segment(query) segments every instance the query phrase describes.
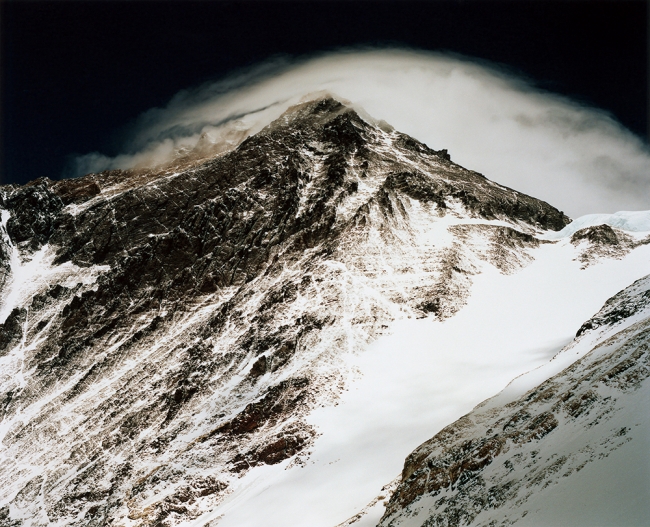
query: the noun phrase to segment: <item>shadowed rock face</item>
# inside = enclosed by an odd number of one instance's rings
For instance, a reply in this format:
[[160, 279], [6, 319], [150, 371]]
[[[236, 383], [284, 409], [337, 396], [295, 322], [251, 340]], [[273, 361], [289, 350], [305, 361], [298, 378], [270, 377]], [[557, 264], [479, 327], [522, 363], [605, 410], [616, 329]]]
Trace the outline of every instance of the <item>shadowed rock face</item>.
[[[560, 229], [570, 220], [548, 204], [496, 184], [451, 162], [446, 151], [435, 151], [411, 138], [373, 126], [336, 100], [328, 98], [299, 105], [234, 150], [210, 160], [156, 170], [111, 171], [58, 182], [39, 180], [23, 187], [1, 187], [0, 206], [9, 215], [0, 248], [0, 285], [4, 299], [17, 288], [18, 267], [42, 259], [37, 283], [10, 306], [0, 327], [0, 349], [13, 373], [2, 380], [4, 480], [0, 501], [45, 523], [102, 525], [128, 517], [139, 525], [164, 525], [191, 518], [218, 502], [230, 481], [256, 465], [275, 463], [307, 451], [315, 432], [302, 419], [315, 403], [335, 401], [347, 375], [336, 366], [340, 350], [366, 345], [395, 317], [392, 306], [401, 305], [406, 313], [451, 316], [461, 306], [479, 262], [487, 262], [505, 272], [526, 264], [526, 252], [540, 244], [530, 233], [538, 229]], [[493, 241], [493, 253], [456, 245], [419, 251], [411, 221], [416, 212], [432, 222], [447, 215], [486, 220], [484, 226], [467, 226], [459, 236], [485, 235]], [[378, 274], [377, 245], [387, 254], [413, 251], [412, 260], [427, 269], [429, 279], [413, 278], [399, 299]], [[343, 306], [351, 275], [367, 281], [386, 301], [361, 299], [359, 306]], [[345, 309], [358, 311], [352, 331], [343, 331]], [[6, 509], [0, 509], [0, 522], [14, 522]], [[513, 228], [488, 224], [493, 218], [508, 222]], [[510, 242], [497, 251], [500, 238]], [[32, 469], [20, 468], [27, 458]]]

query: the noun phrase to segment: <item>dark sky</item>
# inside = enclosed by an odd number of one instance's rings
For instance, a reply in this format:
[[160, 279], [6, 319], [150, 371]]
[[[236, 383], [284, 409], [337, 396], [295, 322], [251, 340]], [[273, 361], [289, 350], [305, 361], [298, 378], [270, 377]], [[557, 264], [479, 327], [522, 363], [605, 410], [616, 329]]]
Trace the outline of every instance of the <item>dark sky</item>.
[[98, 151], [111, 156], [120, 151], [120, 132], [144, 110], [165, 104], [179, 90], [225, 76], [229, 72], [281, 54], [294, 56], [354, 45], [398, 45], [430, 50], [450, 51], [495, 62], [529, 78], [539, 86], [604, 109], [637, 134], [647, 138], [647, 4], [643, 1], [467, 1], [319, 2], [70, 2], [1, 2], [1, 90], [2, 128], [0, 176], [2, 183], [25, 182], [43, 176], [58, 180], [70, 155]]

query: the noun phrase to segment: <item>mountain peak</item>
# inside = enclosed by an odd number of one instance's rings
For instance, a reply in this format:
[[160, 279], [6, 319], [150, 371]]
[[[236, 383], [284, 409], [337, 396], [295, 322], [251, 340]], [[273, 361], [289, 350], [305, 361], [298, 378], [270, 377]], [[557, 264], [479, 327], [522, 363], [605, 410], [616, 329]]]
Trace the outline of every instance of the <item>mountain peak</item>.
[[[304, 462], [319, 432], [305, 418], [316, 408], [335, 404], [353, 374], [345, 360], [385, 333], [394, 321], [428, 317], [443, 321], [457, 314], [469, 300], [475, 281], [485, 274], [510, 274], [526, 266], [543, 243], [537, 236], [543, 230], [562, 228], [569, 219], [548, 204], [492, 182], [412, 138], [362, 117], [355, 109], [329, 96], [293, 106], [275, 122], [228, 151], [206, 159], [179, 160], [175, 167], [90, 174], [80, 179], [9, 188], [3, 193], [0, 250], [0, 352], [7, 369], [0, 378], [3, 440], [0, 471], [8, 482], [0, 495], [20, 517], [46, 517], [65, 525], [87, 516], [89, 524], [123, 523], [129, 517], [138, 525], [173, 525], [215, 507], [245, 473], [261, 465]], [[48, 479], [47, 500], [24, 499], [41, 482]]]

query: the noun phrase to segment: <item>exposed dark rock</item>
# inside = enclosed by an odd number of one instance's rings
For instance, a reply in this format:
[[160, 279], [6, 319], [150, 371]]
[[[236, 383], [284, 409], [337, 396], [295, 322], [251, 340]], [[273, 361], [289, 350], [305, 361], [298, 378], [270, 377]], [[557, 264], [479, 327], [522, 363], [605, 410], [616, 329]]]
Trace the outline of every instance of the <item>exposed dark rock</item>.
[[7, 352], [14, 346], [19, 343], [23, 336], [23, 326], [25, 322], [27, 313], [25, 309], [21, 308], [14, 308], [3, 324], [0, 324], [0, 356], [4, 355]]
[[0, 508], [0, 527], [19, 527], [23, 524], [22, 520], [11, 520], [9, 506], [4, 506]]
[[622, 231], [605, 224], [584, 228], [577, 231], [571, 236], [571, 243], [580, 248], [581, 253], [577, 259], [583, 264], [583, 268], [593, 265], [605, 258], [614, 258], [618, 259], [623, 257], [631, 250], [635, 247], [644, 243], [645, 241], [635, 242], [632, 237]]
[[251, 378], [255, 379], [265, 374], [267, 370], [268, 366], [268, 362], [266, 356], [262, 354], [256, 361], [253, 365], [249, 374]]
[[5, 201], [5, 207], [10, 210], [12, 214], [7, 223], [7, 231], [15, 245], [29, 240], [30, 249], [36, 250], [49, 241], [50, 237], [55, 231], [55, 226], [63, 205], [61, 199], [51, 190], [51, 181], [42, 178], [17, 189], [9, 194]]
[[628, 318], [641, 311], [650, 304], [650, 291], [642, 287], [645, 282], [645, 278], [642, 278], [607, 301], [601, 310], [590, 319], [584, 323], [576, 333], [576, 338], [588, 331], [596, 329], [602, 326], [610, 326]]
[[297, 406], [304, 402], [307, 395], [306, 390], [310, 380], [302, 378], [284, 381], [273, 387], [257, 402], [249, 404], [236, 418], [217, 429], [214, 433], [242, 434], [252, 432], [271, 421], [276, 420], [293, 412]]
[[432, 202], [444, 209], [453, 200], [459, 201], [472, 212], [486, 219], [505, 218], [520, 220], [545, 229], [560, 230], [571, 221], [562, 212], [541, 201], [492, 183], [481, 175], [470, 171], [448, 171], [443, 178], [435, 178], [418, 172], [402, 172], [390, 176], [386, 180], [385, 187], [399, 190], [419, 201]]
[[59, 182], [53, 186], [53, 192], [59, 196], [65, 205], [72, 203], [81, 203], [99, 194], [101, 191], [97, 181], [97, 176], [91, 174], [81, 178], [64, 180]]
[[577, 244], [584, 240], [588, 241], [594, 244], [618, 245], [619, 241], [615, 232], [609, 225], [604, 224], [577, 230], [571, 237], [571, 242]]

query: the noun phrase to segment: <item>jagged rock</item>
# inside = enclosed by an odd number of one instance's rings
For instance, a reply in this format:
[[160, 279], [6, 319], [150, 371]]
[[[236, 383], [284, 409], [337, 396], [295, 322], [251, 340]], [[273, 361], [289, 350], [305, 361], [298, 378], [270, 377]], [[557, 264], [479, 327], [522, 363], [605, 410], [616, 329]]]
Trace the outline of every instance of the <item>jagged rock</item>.
[[59, 216], [63, 206], [61, 199], [52, 192], [50, 180], [42, 179], [30, 183], [11, 192], [5, 200], [4, 207], [12, 212], [7, 224], [7, 231], [14, 244], [29, 242], [30, 249], [35, 250], [48, 242], [55, 229], [55, 223]]
[[4, 323], [0, 324], [0, 355], [4, 354], [13, 346], [19, 343], [23, 336], [23, 328], [26, 318], [26, 310], [22, 308], [14, 308], [6, 319]]
[[584, 239], [594, 244], [618, 245], [619, 241], [615, 232], [609, 225], [604, 224], [578, 230], [572, 235], [571, 240], [572, 243], [577, 244]]
[[91, 174], [85, 177], [70, 180], [66, 180], [59, 182], [53, 186], [53, 190], [61, 199], [65, 206], [74, 203], [82, 203], [97, 195], [101, 192], [96, 176]]

